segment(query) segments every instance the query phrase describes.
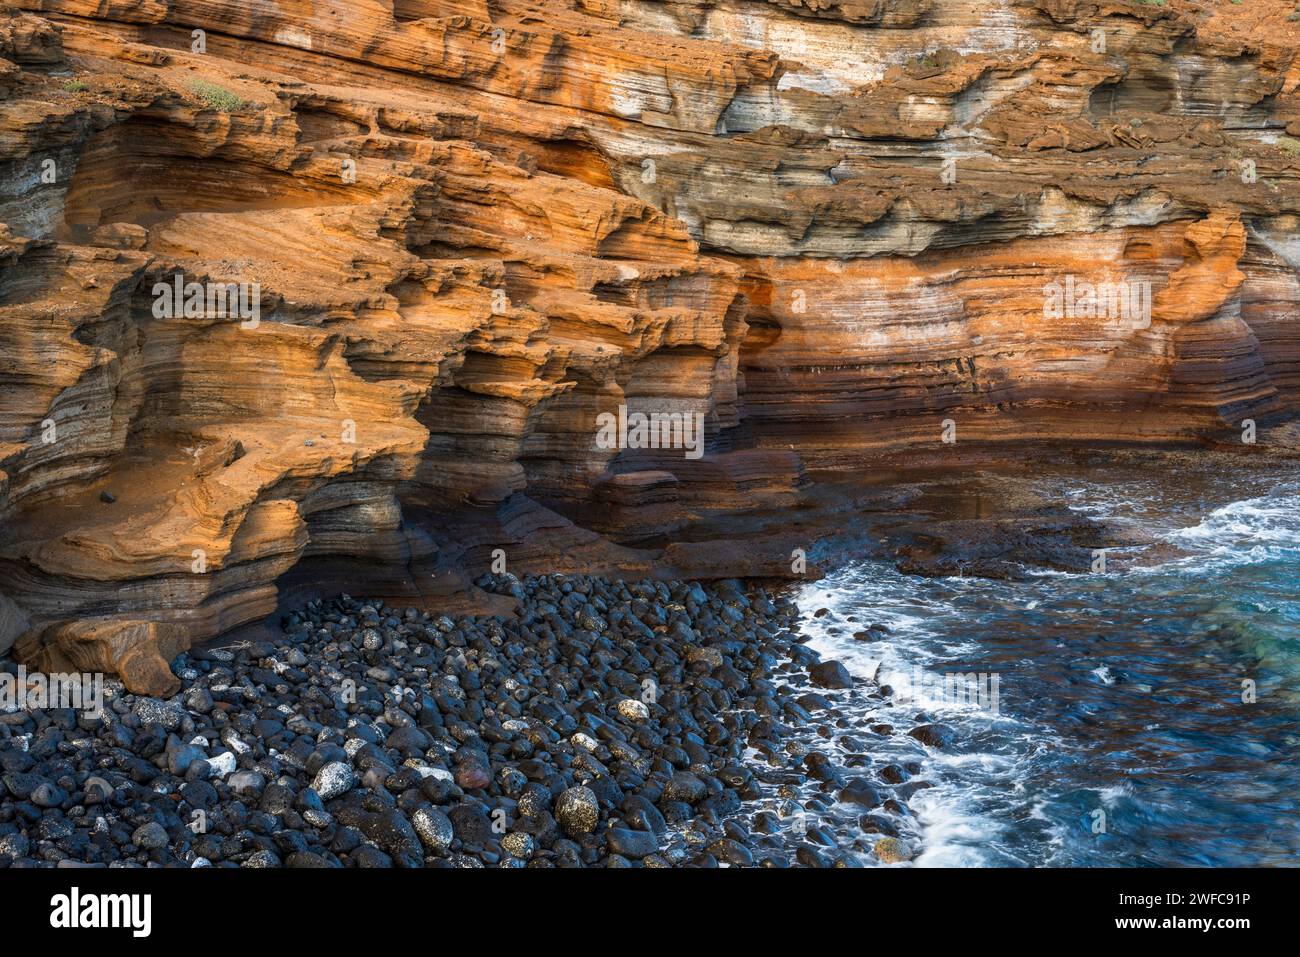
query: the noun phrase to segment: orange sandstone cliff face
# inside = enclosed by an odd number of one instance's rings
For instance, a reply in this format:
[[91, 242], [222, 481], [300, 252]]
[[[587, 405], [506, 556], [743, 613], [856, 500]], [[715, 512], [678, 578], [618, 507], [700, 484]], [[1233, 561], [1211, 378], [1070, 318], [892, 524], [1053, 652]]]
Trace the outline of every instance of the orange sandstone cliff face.
[[[500, 547], [514, 567], [704, 574], [788, 572], [790, 543], [669, 542], [674, 532], [714, 510], [798, 505], [806, 469], [860, 467], [879, 454], [961, 441], [1224, 439], [1290, 416], [1300, 404], [1300, 62], [1300, 14], [1280, 0], [1143, 3], [1058, 0], [699, 0], [464, 0], [27, 0], [0, 5], [0, 642], [41, 667], [119, 671], [134, 690], [169, 691], [168, 658], [186, 646], [269, 614], [296, 569], [386, 569], [416, 598], [453, 592]], [[701, 420], [700, 453], [612, 448], [597, 440], [599, 416], [622, 408]]]

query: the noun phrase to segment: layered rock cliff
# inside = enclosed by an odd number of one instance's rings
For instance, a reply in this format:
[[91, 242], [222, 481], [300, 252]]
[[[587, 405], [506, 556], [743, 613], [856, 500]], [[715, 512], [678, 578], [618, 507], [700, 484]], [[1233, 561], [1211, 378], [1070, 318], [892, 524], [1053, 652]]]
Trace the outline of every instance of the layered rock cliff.
[[[457, 593], [498, 554], [514, 569], [788, 573], [791, 539], [767, 532], [741, 547], [681, 532], [716, 511], [797, 507], [811, 469], [861, 468], [883, 453], [985, 442], [1226, 440], [1289, 418], [1300, 404], [1300, 95], [1300, 14], [1281, 0], [1143, 3], [1060, 0], [667, 0], [284, 0], [28, 0], [0, 6], [0, 639], [43, 667], [118, 671], [138, 690], [166, 691], [174, 651], [267, 615], [293, 583], [374, 579], [415, 597]], [[597, 440], [599, 416], [620, 409], [703, 421], [702, 453], [611, 447]]]

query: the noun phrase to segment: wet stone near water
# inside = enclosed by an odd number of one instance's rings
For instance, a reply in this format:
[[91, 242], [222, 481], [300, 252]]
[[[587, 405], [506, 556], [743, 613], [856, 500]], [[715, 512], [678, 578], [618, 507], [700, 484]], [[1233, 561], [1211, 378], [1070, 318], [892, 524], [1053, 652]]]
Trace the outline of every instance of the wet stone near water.
[[[61, 863], [242, 867], [854, 866], [907, 859], [899, 843], [880, 846], [879, 835], [910, 835], [905, 809], [887, 782], [841, 766], [848, 748], [830, 745], [808, 713], [827, 714], [873, 687], [834, 662], [815, 694], [793, 602], [744, 583], [622, 582], [583, 576], [484, 576], [476, 585], [520, 600], [517, 616], [452, 618], [346, 598], [312, 603], [285, 619], [279, 640], [191, 651], [173, 663], [183, 687], [168, 701], [130, 695], [111, 681], [104, 716], [36, 711], [9, 716], [0, 731], [0, 866], [54, 866]], [[868, 833], [857, 822], [868, 808], [875, 823]]]

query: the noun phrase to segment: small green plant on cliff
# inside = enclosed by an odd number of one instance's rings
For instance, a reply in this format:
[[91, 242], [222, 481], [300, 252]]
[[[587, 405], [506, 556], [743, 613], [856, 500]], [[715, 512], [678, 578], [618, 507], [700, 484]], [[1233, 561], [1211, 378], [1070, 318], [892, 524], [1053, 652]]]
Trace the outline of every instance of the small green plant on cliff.
[[63, 89], [68, 92], [78, 92], [86, 90], [87, 88], [86, 84], [80, 80], [68, 80], [63, 85]]
[[204, 102], [209, 108], [228, 113], [237, 111], [245, 107], [245, 102], [233, 92], [221, 86], [202, 79], [194, 79], [189, 84], [190, 90]]
[[1280, 136], [1276, 142], [1277, 146], [1285, 151], [1294, 155], [1300, 156], [1300, 139], [1286, 136]]
[[937, 71], [945, 69], [951, 65], [951, 56], [944, 51], [928, 51], [917, 54], [904, 65], [904, 71], [914, 77], [921, 78], [932, 75]]

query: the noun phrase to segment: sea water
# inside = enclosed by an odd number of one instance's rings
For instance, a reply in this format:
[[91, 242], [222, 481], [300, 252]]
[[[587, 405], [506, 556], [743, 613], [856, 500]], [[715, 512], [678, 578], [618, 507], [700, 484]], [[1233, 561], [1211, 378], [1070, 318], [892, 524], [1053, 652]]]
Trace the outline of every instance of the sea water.
[[[824, 658], [838, 658], [856, 675], [921, 693], [905, 703], [863, 702], [872, 720], [902, 725], [915, 713], [953, 727], [957, 739], [944, 748], [922, 748], [920, 780], [932, 785], [907, 795], [914, 831], [920, 838], [918, 866], [1157, 866], [1290, 865], [1300, 860], [1300, 478], [1284, 473], [1254, 476], [1247, 496], [1230, 476], [1202, 476], [1183, 482], [1168, 474], [1055, 480], [1062, 500], [1079, 512], [1138, 527], [1153, 539], [1130, 569], [1096, 574], [1033, 573], [1019, 582], [961, 578], [926, 579], [900, 574], [885, 560], [845, 564], [798, 594], [811, 644]], [[949, 674], [997, 676], [997, 705], [935, 692]], [[915, 741], [883, 740], [876, 764], [917, 754]], [[887, 626], [879, 641], [856, 641], [844, 619]], [[824, 606], [833, 612], [820, 620], [811, 613]]]

